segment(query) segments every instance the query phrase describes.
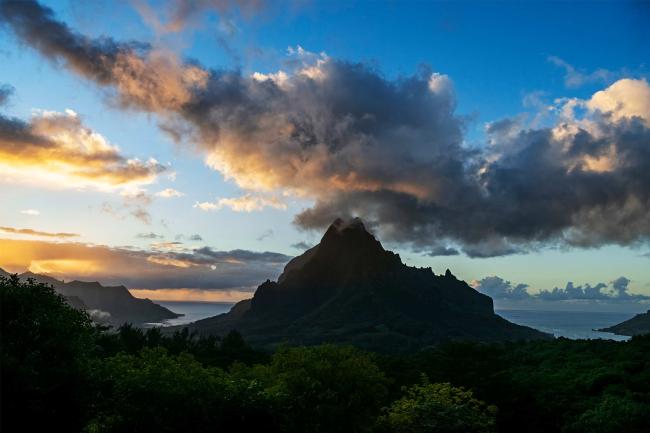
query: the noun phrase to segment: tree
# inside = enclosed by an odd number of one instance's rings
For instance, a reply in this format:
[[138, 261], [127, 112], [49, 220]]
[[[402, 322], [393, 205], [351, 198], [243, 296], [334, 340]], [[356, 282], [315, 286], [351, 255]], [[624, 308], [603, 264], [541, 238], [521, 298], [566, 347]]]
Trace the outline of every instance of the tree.
[[600, 399], [596, 405], [583, 413], [571, 424], [564, 430], [568, 433], [617, 433], [621, 432], [632, 433], [647, 433], [650, 429], [650, 421], [648, 418], [648, 405], [634, 400], [629, 396], [606, 395]]
[[92, 323], [86, 314], [69, 306], [63, 297], [57, 294], [52, 287], [32, 280], [20, 281], [17, 276], [0, 277], [1, 332], [0, 340], [2, 396], [2, 431], [77, 431], [84, 423], [87, 402], [83, 395], [86, 384], [86, 362], [92, 349], [94, 330]]
[[101, 391], [97, 399], [97, 415], [87, 426], [86, 431], [95, 433], [106, 432], [157, 432], [212, 432], [216, 431], [235, 432], [262, 431], [273, 432], [275, 423], [269, 400], [261, 386], [252, 381], [233, 378], [219, 368], [203, 366], [188, 353], [171, 355], [162, 347], [143, 349], [136, 355], [122, 353], [107, 359], [98, 366], [97, 373]]
[[387, 394], [387, 379], [371, 358], [369, 354], [349, 346], [322, 345], [314, 347], [281, 348], [272, 357], [270, 365], [259, 365], [248, 369], [241, 366], [233, 371], [235, 375], [246, 376], [264, 384], [267, 394], [278, 401], [283, 420], [283, 431], [289, 432], [312, 433], [362, 432], [370, 430]]
[[405, 395], [393, 403], [378, 421], [379, 431], [394, 433], [490, 433], [495, 431], [495, 425], [496, 407], [487, 405], [473, 396], [472, 392], [452, 386], [448, 383], [436, 383], [432, 384], [424, 377], [421, 384], [417, 384], [405, 389]]

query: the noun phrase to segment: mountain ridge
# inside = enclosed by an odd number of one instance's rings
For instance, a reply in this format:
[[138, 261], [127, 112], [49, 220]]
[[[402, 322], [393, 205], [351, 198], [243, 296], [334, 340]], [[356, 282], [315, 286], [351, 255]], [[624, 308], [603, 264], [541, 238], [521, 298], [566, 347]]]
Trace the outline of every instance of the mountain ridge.
[[[125, 323], [140, 324], [151, 322], [159, 322], [163, 320], [180, 317], [180, 315], [148, 299], [135, 298], [125, 286], [104, 286], [97, 281], [91, 282], [76, 280], [65, 282], [47, 275], [42, 275], [28, 271], [18, 275], [21, 280], [31, 278], [39, 282], [53, 286], [55, 291], [63, 296], [69, 304], [75, 308], [87, 311], [93, 319], [113, 325], [120, 325]], [[0, 268], [0, 276], [10, 276], [8, 272]]]
[[285, 342], [290, 344], [349, 343], [368, 349], [383, 351], [415, 351], [446, 340], [506, 341], [551, 338], [547, 334], [509, 322], [494, 313], [492, 299], [476, 291], [447, 270], [444, 275], [437, 275], [429, 268], [418, 268], [405, 265], [398, 254], [384, 249], [380, 242], [367, 230], [360, 218], [347, 222], [337, 219], [328, 228], [319, 244], [289, 262], [276, 282], [268, 280], [260, 285], [252, 298], [236, 304], [229, 313], [195, 322], [186, 326], [200, 333], [220, 335], [237, 328], [252, 345], [271, 348]]
[[617, 335], [632, 336], [647, 334], [650, 334], [650, 309], [647, 312], [638, 314], [633, 317], [618, 324], [605, 328], [600, 329], [597, 331], [613, 333]]

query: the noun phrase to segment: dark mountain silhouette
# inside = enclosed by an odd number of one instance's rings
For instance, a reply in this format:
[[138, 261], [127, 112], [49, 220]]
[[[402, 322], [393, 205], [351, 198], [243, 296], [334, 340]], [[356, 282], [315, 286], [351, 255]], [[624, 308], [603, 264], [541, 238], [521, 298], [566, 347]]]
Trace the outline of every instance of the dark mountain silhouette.
[[[114, 325], [119, 325], [125, 323], [141, 324], [151, 322], [157, 322], [167, 319], [175, 318], [181, 316], [147, 299], [134, 298], [125, 286], [103, 286], [97, 282], [90, 282], [76, 281], [64, 282], [51, 277], [30, 272], [26, 272], [18, 276], [22, 279], [32, 278], [39, 282], [52, 285], [57, 292], [64, 296], [69, 304], [75, 308], [87, 311], [93, 319]], [[7, 272], [0, 268], [0, 276], [9, 276]]]
[[646, 334], [650, 334], [650, 309], [645, 313], [641, 313], [625, 321], [610, 327], [601, 329], [598, 331], [613, 333], [619, 335], [632, 336]]
[[350, 343], [367, 349], [392, 352], [409, 352], [447, 340], [465, 339], [480, 341], [504, 341], [553, 338], [547, 334], [509, 322], [494, 313], [492, 299], [478, 292], [453, 276], [449, 270], [443, 275], [435, 275], [430, 268], [417, 268], [404, 265], [398, 255], [385, 249], [365, 228], [361, 220], [355, 219], [347, 223], [339, 219], [330, 226], [319, 244], [289, 262], [277, 282], [267, 281], [259, 286], [253, 298], [237, 303], [229, 313], [195, 322], [187, 327], [200, 333], [223, 335], [234, 328], [240, 331], [250, 343], [259, 347], [271, 348], [280, 343], [311, 345], [326, 342]]

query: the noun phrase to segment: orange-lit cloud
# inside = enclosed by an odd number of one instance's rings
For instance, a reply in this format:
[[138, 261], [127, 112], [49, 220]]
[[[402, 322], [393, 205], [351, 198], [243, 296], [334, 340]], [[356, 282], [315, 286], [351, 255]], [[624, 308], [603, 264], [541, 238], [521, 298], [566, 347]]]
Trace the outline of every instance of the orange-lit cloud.
[[112, 145], [100, 134], [84, 126], [78, 115], [70, 110], [64, 113], [41, 111], [36, 112], [28, 123], [20, 120], [0, 116], [0, 176], [8, 180], [74, 188], [90, 187], [103, 190], [111, 190], [151, 183], [166, 168], [154, 160], [142, 161], [125, 157], [116, 146]]
[[171, 188], [167, 188], [165, 189], [160, 191], [155, 194], [158, 197], [167, 198], [180, 197], [185, 195], [181, 192]]
[[221, 198], [214, 202], [199, 202], [195, 203], [194, 207], [206, 211], [215, 211], [226, 207], [236, 212], [249, 212], [258, 211], [268, 207], [278, 209], [286, 209], [287, 205], [281, 200], [274, 196], [267, 196], [248, 194], [246, 194], [240, 197], [230, 198]]
[[141, 290], [175, 289], [194, 289], [223, 291], [249, 291], [267, 279], [275, 279], [291, 257], [278, 253], [241, 250], [219, 251], [206, 247], [191, 249], [182, 252], [170, 251], [153, 251], [111, 247], [69, 242], [53, 242], [30, 240], [0, 239], [0, 267], [11, 272], [23, 272], [28, 270], [66, 280], [73, 279], [99, 281], [106, 285], [123, 285]]
[[156, 290], [144, 289], [129, 289], [132, 295], [139, 298], [146, 298], [158, 301], [183, 301], [206, 302], [237, 302], [246, 299], [251, 298], [255, 288], [254, 287], [249, 290], [222, 290], [184, 289], [160, 289]]
[[10, 227], [0, 227], [0, 231], [7, 233], [13, 234], [33, 236], [49, 237], [58, 238], [68, 238], [79, 237], [79, 234], [62, 232], [56, 233], [40, 231], [35, 230], [31, 229], [21, 229]]
[[[453, 85], [448, 76], [424, 69], [411, 75], [389, 78], [372, 65], [349, 62], [298, 48], [288, 50], [289, 60], [282, 71], [244, 75], [238, 70], [211, 70], [145, 44], [84, 36], [55, 18], [52, 9], [35, 2], [5, 2], [0, 12], [15, 35], [38, 52], [109, 91], [124, 107], [158, 115], [162, 129], [178, 143], [190, 143], [204, 152], [207, 164], [250, 194], [288, 194], [313, 200], [314, 205], [295, 216], [295, 223], [303, 228], [322, 228], [338, 217], [362, 216], [385, 240], [411, 246], [414, 250], [448, 252], [451, 244], [470, 256], [483, 257], [532, 251], [544, 246], [594, 247], [611, 244], [632, 245], [646, 242], [650, 236], [650, 162], [646, 145], [650, 140], [650, 87], [645, 79], [621, 79], [587, 99], [571, 98], [568, 104], [545, 107], [546, 122], [503, 128], [521, 121], [506, 118], [493, 123], [488, 134], [489, 148], [470, 146], [466, 136], [468, 117], [457, 114]], [[263, 207], [259, 201], [239, 199], [196, 204], [198, 208], [210, 210], [226, 206], [243, 211]], [[567, 64], [556, 58], [555, 63], [566, 68]]]

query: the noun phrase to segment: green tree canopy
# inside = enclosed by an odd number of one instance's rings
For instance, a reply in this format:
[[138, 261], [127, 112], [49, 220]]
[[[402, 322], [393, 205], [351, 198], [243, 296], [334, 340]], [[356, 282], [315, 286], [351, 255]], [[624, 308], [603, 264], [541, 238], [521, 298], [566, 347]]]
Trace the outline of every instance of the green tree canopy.
[[0, 337], [1, 375], [3, 408], [2, 419], [3, 431], [78, 431], [83, 423], [83, 416], [87, 402], [84, 395], [87, 384], [85, 371], [86, 363], [92, 351], [94, 330], [92, 323], [86, 314], [69, 306], [63, 297], [55, 293], [52, 287], [30, 279], [22, 282], [16, 275], [7, 278], [0, 277], [1, 332]]
[[405, 395], [396, 401], [387, 409], [386, 414], [379, 419], [379, 430], [392, 433], [490, 433], [495, 431], [495, 425], [496, 407], [487, 405], [473, 396], [472, 392], [452, 386], [448, 383], [430, 383], [425, 379], [421, 384], [417, 384], [405, 389]]

